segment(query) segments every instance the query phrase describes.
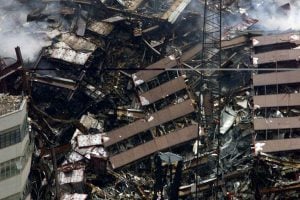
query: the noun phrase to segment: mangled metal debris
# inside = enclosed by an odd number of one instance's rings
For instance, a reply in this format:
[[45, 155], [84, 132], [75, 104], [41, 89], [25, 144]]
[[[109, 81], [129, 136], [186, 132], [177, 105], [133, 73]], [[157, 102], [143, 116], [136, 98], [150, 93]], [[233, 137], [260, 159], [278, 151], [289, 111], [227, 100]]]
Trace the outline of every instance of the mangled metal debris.
[[109, 138], [104, 138], [106, 137], [102, 135], [104, 134], [96, 134], [92, 135], [81, 135], [77, 136], [78, 147], [80, 148], [83, 147], [94, 146], [99, 145], [103, 145], [107, 140], [108, 142]]
[[[295, 71], [275, 71], [279, 68], [297, 67], [299, 60], [299, 33], [291, 32], [275, 35], [268, 35], [254, 29], [264, 21], [252, 11], [265, 4], [257, 4], [252, 1], [225, 1], [220, 8], [217, 1], [208, 1], [208, 10], [202, 12], [204, 1], [188, 0], [151, 1], [137, 0], [98, 1], [77, 0], [73, 1], [44, 0], [38, 3], [30, 3], [27, 20], [43, 26], [35, 30], [36, 34], [47, 41], [35, 63], [28, 63], [26, 71], [22, 69], [23, 61], [19, 55], [17, 60], [0, 58], [0, 87], [21, 82], [9, 75], [22, 70], [24, 80], [30, 81], [30, 103], [33, 128], [36, 132], [34, 141], [36, 145], [33, 173], [35, 187], [33, 191], [34, 198], [83, 199], [214, 199], [254, 199], [258, 197], [280, 199], [280, 192], [286, 191], [289, 197], [296, 199], [300, 181], [295, 176], [299, 167], [295, 153], [300, 148], [298, 139], [299, 119], [299, 73]], [[212, 62], [202, 61], [209, 41], [204, 41], [202, 25], [206, 11], [211, 14], [220, 9], [225, 20], [222, 25], [221, 35], [209, 35], [208, 39], [221, 36], [217, 46], [211, 44], [210, 55], [205, 57]], [[286, 14], [293, 11], [293, 2], [278, 6], [278, 12]], [[220, 54], [222, 62], [220, 71], [216, 69], [207, 70]], [[260, 73], [262, 68], [268, 68], [271, 73]], [[217, 25], [214, 20], [211, 28]]]
[[56, 43], [53, 47], [48, 49], [46, 52], [51, 58], [65, 61], [71, 63], [80, 65], [84, 65], [92, 54], [91, 52], [89, 53], [78, 52], [73, 50], [71, 50], [73, 49], [66, 44], [61, 42], [60, 43]]
[[81, 194], [76, 193], [72, 194], [64, 194], [61, 198], [60, 200], [86, 200], [88, 196], [87, 194]]
[[106, 36], [110, 34], [114, 28], [114, 25], [104, 22], [100, 22], [95, 21], [91, 22], [90, 23], [88, 26], [88, 30], [89, 30], [97, 34], [104, 36]]
[[67, 34], [62, 34], [61, 37], [57, 43], [47, 49], [46, 52], [51, 58], [66, 61], [66, 62], [75, 64], [79, 65], [83, 65], [87, 62], [89, 58], [96, 49], [97, 47], [94, 43], [90, 42], [86, 39], [75, 36], [76, 35], [65, 33]]
[[224, 108], [224, 109], [221, 114], [220, 131], [221, 134], [225, 134], [230, 128], [233, 124], [237, 115], [237, 113], [235, 111], [228, 107]]
[[75, 183], [79, 183], [84, 181], [84, 169], [77, 169], [79, 170], [74, 170], [70, 172], [59, 172], [58, 179], [58, 180], [60, 184]]

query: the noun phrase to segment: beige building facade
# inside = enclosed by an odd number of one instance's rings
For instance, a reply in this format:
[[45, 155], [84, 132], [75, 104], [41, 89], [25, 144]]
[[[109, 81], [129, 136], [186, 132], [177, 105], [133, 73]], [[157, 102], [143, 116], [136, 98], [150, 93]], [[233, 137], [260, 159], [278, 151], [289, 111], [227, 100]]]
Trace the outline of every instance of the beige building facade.
[[28, 176], [30, 171], [32, 155], [32, 143], [30, 140], [27, 116], [27, 103], [26, 99], [20, 96], [13, 96], [2, 94], [0, 94], [0, 200], [18, 200], [25, 199], [28, 195], [29, 191], [28, 182]]

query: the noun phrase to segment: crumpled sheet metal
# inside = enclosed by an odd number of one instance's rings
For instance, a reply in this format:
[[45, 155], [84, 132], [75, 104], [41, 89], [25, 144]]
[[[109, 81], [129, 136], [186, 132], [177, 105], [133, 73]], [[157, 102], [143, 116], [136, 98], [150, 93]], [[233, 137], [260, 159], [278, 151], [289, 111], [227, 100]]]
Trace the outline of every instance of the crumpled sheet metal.
[[102, 158], [106, 158], [108, 157], [108, 153], [106, 151], [103, 147], [98, 147], [93, 146], [89, 147], [81, 148], [75, 147], [75, 149], [66, 156], [66, 159], [63, 163], [63, 165], [70, 163], [74, 163], [83, 160], [84, 158], [88, 159], [91, 159], [92, 156], [100, 157]]
[[64, 42], [66, 44], [71, 48], [76, 51], [88, 52], [92, 52], [96, 50], [97, 46], [96, 45], [85, 38], [81, 37], [77, 37], [77, 36], [71, 33], [65, 33], [61, 35], [61, 39], [60, 41]]
[[86, 200], [88, 196], [87, 194], [81, 194], [75, 193], [73, 194], [63, 194], [61, 198], [59, 199], [62, 200]]
[[58, 175], [58, 180], [59, 184], [63, 184], [72, 183], [79, 183], [84, 181], [84, 168], [76, 170], [74, 170], [70, 172], [67, 173], [63, 172], [59, 172]]
[[80, 161], [85, 157], [80, 154], [74, 151], [73, 151], [66, 156], [66, 160], [62, 163], [64, 164], [62, 165], [70, 163], [74, 163]]
[[79, 135], [77, 138], [78, 143], [78, 147], [86, 147], [91, 146], [102, 145], [110, 139], [102, 133], [101, 134], [85, 135]]
[[87, 28], [91, 31], [100, 35], [105, 36], [109, 35], [112, 31], [114, 29], [114, 25], [113, 25], [109, 23], [98, 21], [93, 21], [91, 22], [90, 22]]
[[102, 124], [96, 119], [91, 115], [88, 113], [87, 115], [83, 115], [80, 120], [80, 123], [88, 129], [90, 128], [94, 128], [100, 130], [102, 129]]
[[[100, 132], [104, 131], [103, 130], [103, 124], [99, 121], [93, 117], [94, 116], [88, 113], [87, 115], [82, 115], [81, 119], [80, 117], [80, 122], [87, 130], [92, 129], [90, 128], [96, 129]], [[79, 135], [83, 135], [83, 134], [80, 130], [76, 129], [71, 140], [71, 142], [73, 149], [77, 147], [77, 138]]]
[[175, 23], [179, 16], [183, 11], [189, 4], [192, 1], [190, 0], [176, 0], [174, 4], [171, 7], [161, 18], [166, 20], [167, 19], [171, 24]]
[[60, 43], [56, 43], [53, 47], [48, 48], [46, 51], [46, 55], [47, 55], [51, 58], [64, 61], [70, 63], [78, 65], [84, 65], [92, 54], [91, 52], [87, 53], [79, 52], [73, 50], [66, 44], [62, 42], [58, 42]]
[[53, 59], [62, 60], [66, 62], [78, 65], [84, 65], [92, 54], [97, 48], [97, 45], [84, 38], [80, 37], [78, 37], [75, 35], [71, 33], [63, 33], [60, 38], [60, 42], [58, 42], [46, 49], [46, 55], [47, 55]]
[[225, 107], [221, 114], [220, 131], [221, 134], [225, 134], [231, 127], [235, 121], [235, 120], [237, 116], [237, 112], [233, 110], [233, 109], [229, 107]]

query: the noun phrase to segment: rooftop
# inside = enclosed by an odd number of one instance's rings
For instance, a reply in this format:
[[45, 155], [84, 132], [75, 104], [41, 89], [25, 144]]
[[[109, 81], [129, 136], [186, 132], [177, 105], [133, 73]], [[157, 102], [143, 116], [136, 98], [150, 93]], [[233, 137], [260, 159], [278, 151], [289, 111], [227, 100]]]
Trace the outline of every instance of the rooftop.
[[11, 112], [15, 111], [19, 109], [22, 103], [23, 97], [21, 96], [14, 96], [6, 94], [0, 93], [0, 116], [4, 115]]

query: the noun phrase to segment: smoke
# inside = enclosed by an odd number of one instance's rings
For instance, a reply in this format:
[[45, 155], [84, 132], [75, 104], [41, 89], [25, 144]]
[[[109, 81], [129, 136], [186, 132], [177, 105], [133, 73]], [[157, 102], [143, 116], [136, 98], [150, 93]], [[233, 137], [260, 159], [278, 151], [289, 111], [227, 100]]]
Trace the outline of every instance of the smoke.
[[25, 61], [33, 61], [39, 53], [43, 46], [47, 45], [47, 40], [41, 37], [37, 34], [40, 30], [40, 28], [37, 23], [31, 22], [27, 22], [27, 16], [30, 11], [26, 7], [15, 0], [0, 0], [0, 53], [0, 57], [15, 57], [15, 53], [14, 48], [18, 46], [21, 48], [22, 56]]
[[258, 25], [269, 31], [274, 30], [280, 31], [293, 30], [300, 30], [300, 25], [299, 21], [300, 17], [300, 2], [294, 1], [290, 4], [290, 9], [279, 8], [286, 3], [289, 3], [289, 1], [279, 1], [281, 0], [273, 1], [266, 0], [264, 1], [252, 1], [252, 5], [255, 7], [249, 11], [248, 12], [249, 16], [253, 18], [255, 18], [259, 20]]

